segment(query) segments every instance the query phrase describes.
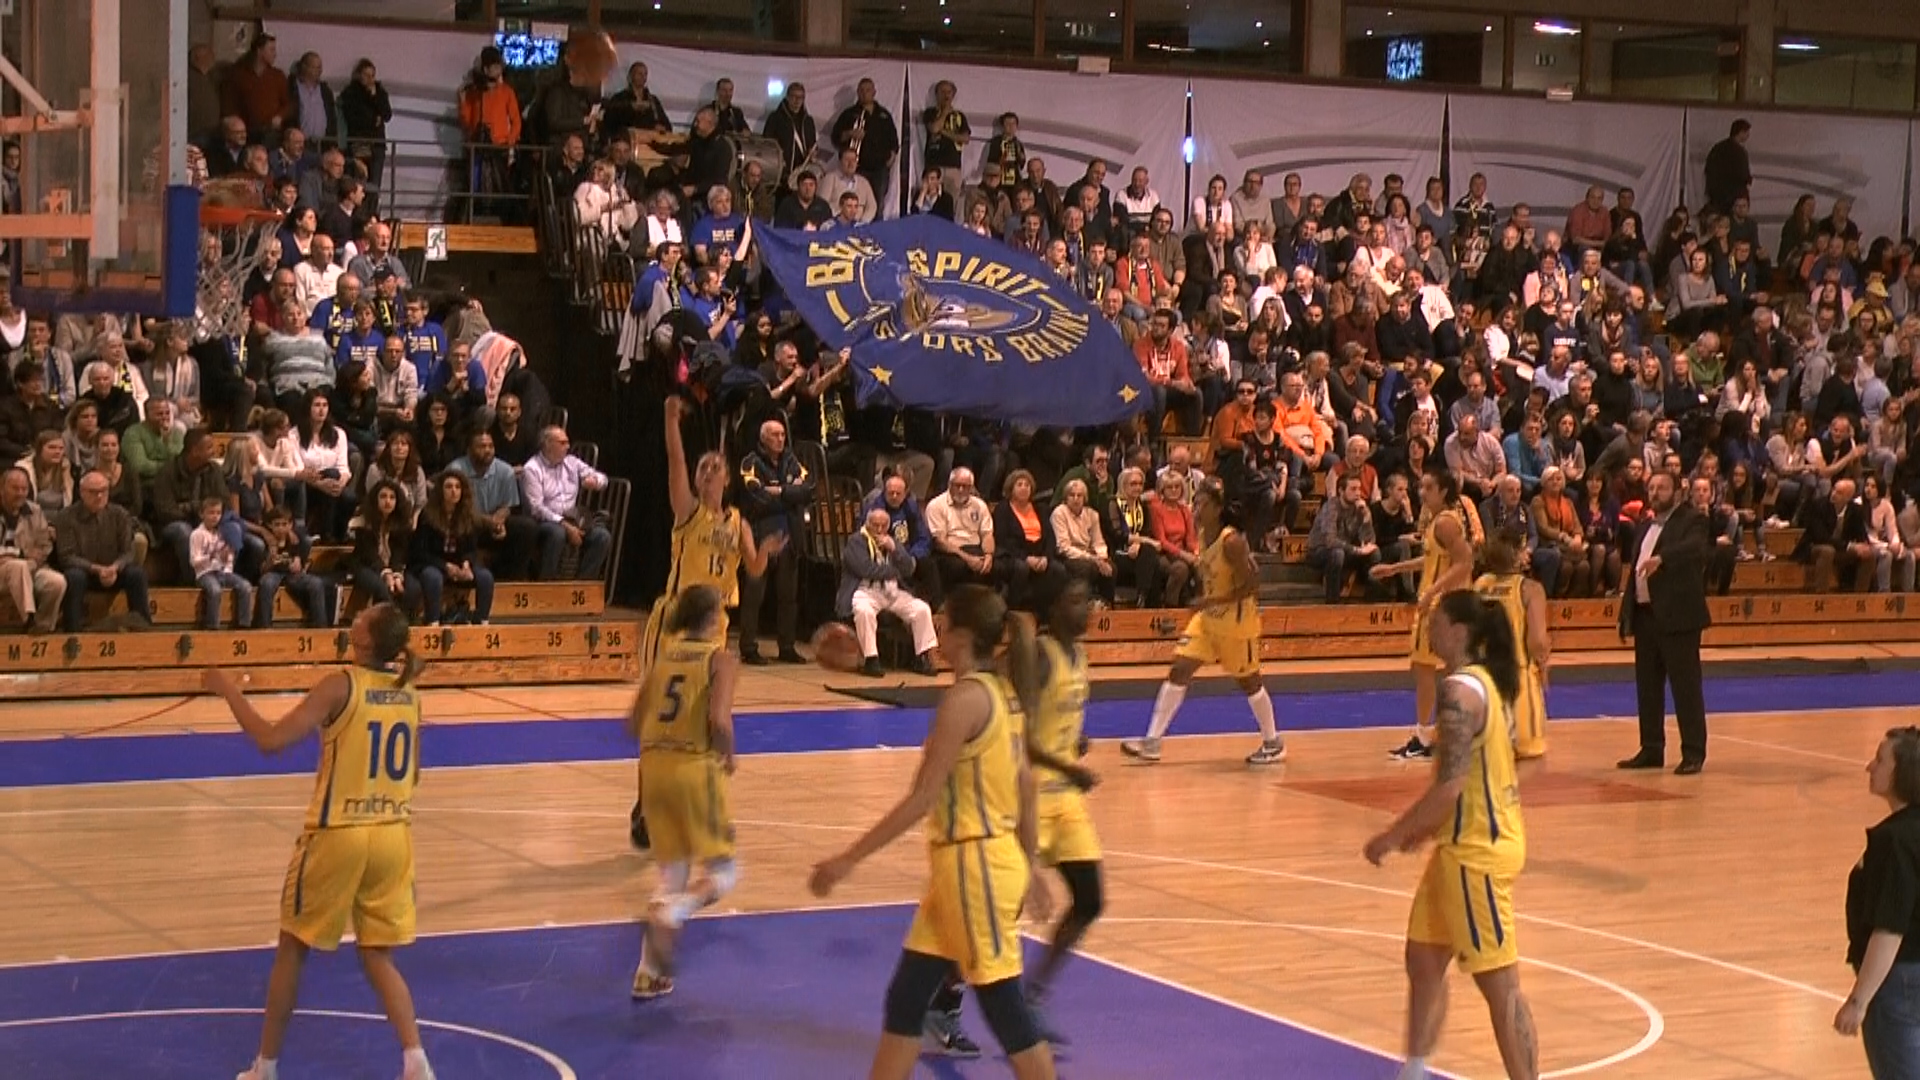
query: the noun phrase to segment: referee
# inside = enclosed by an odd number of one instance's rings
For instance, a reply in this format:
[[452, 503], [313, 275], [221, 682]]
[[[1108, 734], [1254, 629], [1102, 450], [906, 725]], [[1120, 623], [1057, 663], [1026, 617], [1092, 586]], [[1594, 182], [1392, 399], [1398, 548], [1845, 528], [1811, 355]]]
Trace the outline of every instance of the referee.
[[1655, 473], [1647, 479], [1648, 518], [1634, 529], [1627, 552], [1631, 566], [1620, 597], [1619, 630], [1622, 639], [1633, 638], [1640, 741], [1638, 753], [1617, 763], [1620, 769], [1658, 769], [1665, 765], [1665, 694], [1670, 686], [1681, 743], [1681, 759], [1674, 772], [1679, 775], [1697, 775], [1705, 765], [1707, 736], [1700, 650], [1702, 633], [1710, 623], [1706, 597], [1705, 565], [1713, 545], [1706, 517], [1678, 496], [1675, 479], [1666, 473]]

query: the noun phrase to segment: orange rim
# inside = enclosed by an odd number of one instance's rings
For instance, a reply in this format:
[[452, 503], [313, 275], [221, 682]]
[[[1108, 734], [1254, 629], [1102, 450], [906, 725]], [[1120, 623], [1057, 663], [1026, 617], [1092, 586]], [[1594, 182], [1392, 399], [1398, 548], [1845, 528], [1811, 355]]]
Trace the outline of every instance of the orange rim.
[[257, 226], [279, 222], [282, 216], [274, 211], [210, 205], [203, 203], [199, 209], [199, 221], [202, 228]]

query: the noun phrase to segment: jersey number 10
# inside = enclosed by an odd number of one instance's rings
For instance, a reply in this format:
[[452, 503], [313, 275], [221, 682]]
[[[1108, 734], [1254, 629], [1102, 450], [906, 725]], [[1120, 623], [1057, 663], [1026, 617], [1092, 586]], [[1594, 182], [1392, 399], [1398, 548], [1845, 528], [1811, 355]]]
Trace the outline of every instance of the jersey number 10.
[[385, 733], [384, 748], [382, 738], [383, 726], [378, 720], [367, 724], [370, 741], [368, 753], [368, 780], [379, 779], [383, 764], [386, 777], [394, 781], [404, 780], [410, 772], [413, 739], [411, 726], [398, 723]]

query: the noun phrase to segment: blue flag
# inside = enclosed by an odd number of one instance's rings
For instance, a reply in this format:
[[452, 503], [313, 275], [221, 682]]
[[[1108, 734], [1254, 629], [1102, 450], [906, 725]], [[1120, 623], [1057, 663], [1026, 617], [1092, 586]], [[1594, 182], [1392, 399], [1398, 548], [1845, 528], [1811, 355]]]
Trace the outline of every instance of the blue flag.
[[832, 231], [755, 230], [766, 265], [804, 319], [829, 347], [850, 348], [860, 404], [887, 404], [1042, 426], [1096, 426], [1120, 421], [1148, 407], [1148, 384], [1137, 360], [1114, 328], [1060, 276], [1029, 256], [939, 218], [919, 215]]

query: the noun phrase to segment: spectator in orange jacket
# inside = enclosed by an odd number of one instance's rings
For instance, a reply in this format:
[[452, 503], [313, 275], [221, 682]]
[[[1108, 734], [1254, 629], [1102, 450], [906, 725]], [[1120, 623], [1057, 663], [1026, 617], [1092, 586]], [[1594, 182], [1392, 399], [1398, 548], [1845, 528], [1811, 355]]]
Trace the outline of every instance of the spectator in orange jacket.
[[504, 146], [518, 145], [522, 131], [521, 108], [514, 89], [504, 81], [504, 56], [499, 48], [489, 45], [481, 51], [478, 63], [460, 94], [459, 103], [460, 121], [466, 140], [470, 143]]
[[1330, 464], [1326, 459], [1332, 444], [1332, 430], [1305, 393], [1305, 378], [1296, 370], [1282, 377], [1280, 398], [1276, 403], [1276, 427], [1287, 446], [1303, 460], [1307, 476]]
[[277, 46], [274, 36], [263, 32], [256, 38], [250, 52], [228, 71], [221, 95], [222, 115], [241, 117], [246, 123], [251, 141], [268, 141], [292, 115], [295, 107], [288, 75], [276, 66]]

